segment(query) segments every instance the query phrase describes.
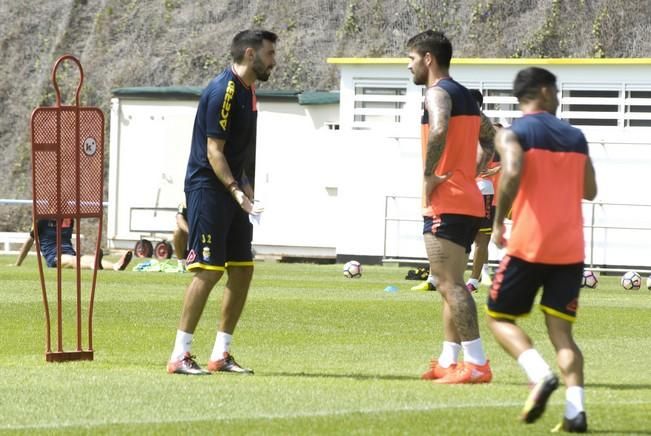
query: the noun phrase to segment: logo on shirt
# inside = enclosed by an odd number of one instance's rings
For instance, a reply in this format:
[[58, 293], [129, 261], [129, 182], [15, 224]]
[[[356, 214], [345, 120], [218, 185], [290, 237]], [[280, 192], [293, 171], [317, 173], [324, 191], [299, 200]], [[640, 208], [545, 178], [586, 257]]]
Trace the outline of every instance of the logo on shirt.
[[228, 123], [228, 118], [230, 113], [231, 107], [231, 101], [233, 97], [235, 90], [235, 86], [234, 81], [230, 80], [228, 83], [225, 93], [220, 115], [221, 118], [219, 122], [220, 125], [223, 130], [226, 130]]

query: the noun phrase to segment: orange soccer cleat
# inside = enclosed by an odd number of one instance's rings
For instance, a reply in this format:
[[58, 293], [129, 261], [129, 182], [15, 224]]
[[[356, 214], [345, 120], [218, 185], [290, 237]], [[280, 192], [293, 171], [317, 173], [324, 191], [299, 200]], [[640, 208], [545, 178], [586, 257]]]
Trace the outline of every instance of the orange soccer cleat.
[[439, 365], [437, 359], [432, 359], [430, 362], [430, 368], [426, 372], [421, 375], [421, 379], [426, 380], [433, 380], [442, 378], [456, 369], [458, 365], [455, 363], [446, 368]]
[[465, 384], [488, 383], [492, 380], [492, 372], [488, 361], [483, 365], [478, 365], [467, 362], [463, 362], [457, 365], [457, 368], [442, 378], [435, 380], [434, 383], [447, 384]]

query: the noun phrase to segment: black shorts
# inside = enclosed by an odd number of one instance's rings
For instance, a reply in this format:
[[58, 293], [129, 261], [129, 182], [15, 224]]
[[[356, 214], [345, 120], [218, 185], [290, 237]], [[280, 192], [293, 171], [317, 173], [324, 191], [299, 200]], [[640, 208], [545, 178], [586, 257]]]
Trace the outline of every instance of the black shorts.
[[428, 217], [424, 217], [424, 225], [423, 234], [431, 233], [438, 238], [446, 239], [459, 245], [465, 248], [466, 253], [470, 253], [472, 244], [473, 243], [479, 227], [479, 224], [482, 218], [467, 215], [449, 214], [441, 214], [440, 216]]
[[252, 248], [251, 244], [253, 230], [248, 215], [235, 201], [229, 193], [220, 190], [204, 189], [198, 189], [186, 193], [189, 232], [188, 239], [189, 252], [186, 261], [188, 270], [202, 269], [223, 271], [227, 266], [253, 266]]
[[482, 234], [491, 235], [492, 233], [492, 229], [495, 216], [495, 206], [492, 205], [494, 196], [495, 195], [489, 194], [487, 195], [483, 195], [484, 203], [485, 216], [481, 220], [479, 230]]
[[[49, 268], [54, 268], [57, 264], [57, 255], [56, 244], [50, 247], [45, 249], [41, 244], [41, 253], [45, 259], [45, 262]], [[72, 246], [71, 242], [61, 241], [61, 254], [67, 254], [71, 256], [76, 256], [77, 254]]]
[[488, 315], [494, 318], [513, 320], [530, 312], [539, 288], [544, 287], [540, 303], [541, 310], [548, 314], [571, 322], [575, 322], [584, 263], [580, 263], [565, 265], [556, 265], [532, 263], [508, 255], [503, 258], [495, 275], [489, 294], [487, 305]]

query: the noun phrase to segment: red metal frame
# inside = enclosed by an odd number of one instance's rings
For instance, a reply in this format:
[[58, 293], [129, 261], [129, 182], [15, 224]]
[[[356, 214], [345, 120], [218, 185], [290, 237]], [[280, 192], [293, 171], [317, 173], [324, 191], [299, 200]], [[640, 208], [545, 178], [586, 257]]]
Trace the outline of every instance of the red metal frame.
[[[83, 69], [78, 59], [71, 55], [65, 55], [58, 58], [52, 69], [52, 80], [56, 94], [56, 106], [35, 108], [31, 117], [33, 211], [34, 233], [45, 314], [46, 344], [46, 361], [93, 360], [92, 327], [95, 291], [100, 260], [99, 256], [103, 221], [104, 138], [104, 114], [99, 108], [79, 106], [79, 97], [84, 78]], [[76, 325], [77, 337], [75, 351], [64, 351], [63, 334], [63, 300], [61, 262], [61, 227], [63, 219], [74, 219], [76, 227]], [[42, 219], [56, 220], [57, 258], [56, 296], [57, 300], [57, 350], [52, 352], [51, 335], [51, 323], [46, 278], [43, 269], [37, 222]], [[82, 346], [82, 287], [80, 223], [82, 218], [98, 218], [98, 228], [95, 255], [95, 267], [92, 274], [88, 313], [88, 347], [85, 351]], [[70, 106], [62, 105], [60, 93], [56, 78], [57, 69], [65, 61], [76, 63], [80, 76], [75, 96], [75, 104]]]

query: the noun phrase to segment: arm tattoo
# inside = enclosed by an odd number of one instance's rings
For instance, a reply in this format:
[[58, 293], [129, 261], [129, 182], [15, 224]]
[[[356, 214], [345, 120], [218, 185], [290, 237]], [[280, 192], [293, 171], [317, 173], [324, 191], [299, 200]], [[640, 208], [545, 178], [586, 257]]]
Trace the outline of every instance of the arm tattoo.
[[425, 97], [425, 103], [429, 116], [429, 129], [424, 176], [432, 175], [444, 150], [450, 116], [451, 116], [452, 102], [448, 93], [440, 88], [434, 87], [427, 89]]
[[496, 140], [501, 159], [502, 169], [502, 175], [500, 179], [498, 190], [498, 199], [495, 217], [496, 222], [502, 222], [510, 210], [513, 202], [518, 192], [523, 164], [523, 152], [516, 135], [511, 130], [503, 130], [498, 133]]
[[480, 116], [481, 120], [480, 124], [479, 139], [481, 150], [477, 163], [477, 174], [478, 174], [485, 170], [487, 165], [491, 160], [493, 156], [495, 148], [494, 143], [495, 133], [495, 129], [489, 119], [480, 111]]

